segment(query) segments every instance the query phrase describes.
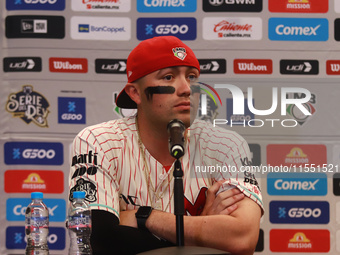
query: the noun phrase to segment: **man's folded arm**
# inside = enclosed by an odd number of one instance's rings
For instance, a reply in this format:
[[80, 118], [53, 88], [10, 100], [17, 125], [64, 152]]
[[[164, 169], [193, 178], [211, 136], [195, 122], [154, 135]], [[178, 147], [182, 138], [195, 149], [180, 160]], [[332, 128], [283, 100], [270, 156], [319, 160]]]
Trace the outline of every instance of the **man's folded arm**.
[[[238, 208], [229, 215], [190, 216], [184, 216], [184, 229], [185, 245], [199, 246], [203, 246], [227, 251], [233, 254], [253, 254], [258, 240], [261, 210], [258, 204], [246, 196], [245, 198], [237, 203]], [[153, 233], [172, 242], [176, 242], [175, 216], [172, 214], [154, 210], [151, 214], [146, 223], [147, 228]]]

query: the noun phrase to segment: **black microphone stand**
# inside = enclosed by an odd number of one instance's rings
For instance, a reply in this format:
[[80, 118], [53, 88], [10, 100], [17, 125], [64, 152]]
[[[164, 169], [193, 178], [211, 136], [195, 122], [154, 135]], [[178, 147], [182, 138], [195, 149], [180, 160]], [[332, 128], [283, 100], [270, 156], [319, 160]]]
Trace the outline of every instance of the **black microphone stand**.
[[176, 158], [173, 175], [174, 177], [174, 213], [176, 216], [176, 242], [177, 246], [184, 246], [184, 223], [183, 219], [184, 211], [184, 198], [183, 177], [183, 172], [179, 158]]

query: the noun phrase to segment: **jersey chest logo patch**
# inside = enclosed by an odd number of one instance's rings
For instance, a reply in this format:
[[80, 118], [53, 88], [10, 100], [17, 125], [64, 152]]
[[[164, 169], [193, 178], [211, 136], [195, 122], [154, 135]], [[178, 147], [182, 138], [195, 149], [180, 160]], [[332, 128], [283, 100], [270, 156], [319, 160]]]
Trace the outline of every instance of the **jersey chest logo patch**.
[[185, 211], [186, 211], [188, 215], [195, 216], [197, 216], [201, 214], [203, 210], [206, 200], [206, 192], [208, 188], [206, 187], [202, 187], [193, 205], [184, 195], [184, 203]]

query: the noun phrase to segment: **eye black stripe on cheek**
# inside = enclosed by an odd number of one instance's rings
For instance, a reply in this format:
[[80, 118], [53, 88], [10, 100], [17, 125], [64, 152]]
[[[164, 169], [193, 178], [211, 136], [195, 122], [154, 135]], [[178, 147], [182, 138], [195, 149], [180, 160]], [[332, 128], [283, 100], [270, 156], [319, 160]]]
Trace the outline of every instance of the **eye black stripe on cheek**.
[[144, 91], [148, 100], [152, 99], [154, 93], [155, 94], [171, 94], [175, 93], [175, 88], [171, 86], [156, 86], [154, 87], [147, 87]]

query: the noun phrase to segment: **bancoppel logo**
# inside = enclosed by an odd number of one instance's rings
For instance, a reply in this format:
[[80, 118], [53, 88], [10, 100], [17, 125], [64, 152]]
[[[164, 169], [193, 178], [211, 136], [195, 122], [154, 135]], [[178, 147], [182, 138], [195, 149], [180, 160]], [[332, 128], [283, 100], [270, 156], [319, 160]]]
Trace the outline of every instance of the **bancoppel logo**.
[[121, 91], [116, 91], [114, 92], [113, 93], [113, 101], [112, 99], [113, 105], [113, 112], [119, 117], [128, 117], [136, 115], [137, 111], [137, 109], [129, 109], [121, 108], [116, 105], [116, 100], [120, 92]]
[[269, 0], [269, 11], [271, 12], [288, 13], [324, 13], [328, 12], [328, 1], [320, 0]]
[[300, 169], [297, 167], [301, 165], [308, 167], [312, 167], [312, 166], [321, 168], [327, 164], [327, 146], [320, 144], [267, 144], [267, 164], [274, 166], [287, 166], [292, 167], [291, 171], [294, 171], [295, 166], [295, 172]]
[[73, 11], [78, 11], [85, 12], [83, 11], [92, 12], [129, 12], [131, 8], [131, 0], [126, 0], [122, 1], [118, 0], [100, 0], [102, 1], [86, 0], [79, 1], [77, 0], [71, 0], [71, 7]]
[[336, 41], [340, 41], [340, 19], [338, 18], [339, 19], [335, 19], [334, 24], [334, 38]]
[[170, 13], [177, 12], [175, 13], [186, 12], [195, 12], [197, 8], [197, 1], [185, 0], [165, 0], [167, 1], [161, 0], [137, 0], [137, 11], [143, 13], [152, 13], [154, 12], [163, 13], [165, 12]]
[[137, 40], [143, 40], [158, 36], [170, 35], [175, 36], [182, 40], [195, 40], [197, 35], [197, 26], [195, 18], [137, 18]]
[[60, 143], [49, 143], [27, 142], [8, 142], [4, 144], [5, 156], [5, 164], [10, 165], [63, 165], [63, 145]]
[[329, 203], [325, 201], [271, 201], [269, 205], [270, 209], [270, 222], [276, 224], [328, 224], [330, 217], [330, 212]]
[[[244, 99], [244, 114], [232, 114], [234, 113], [233, 104], [234, 106], [233, 99], [228, 98], [226, 99], [227, 105], [226, 103], [227, 120], [227, 124], [231, 126], [244, 125], [245, 122], [248, 122], [254, 119], [255, 115], [249, 110], [247, 102], [247, 99]], [[254, 105], [254, 99], [252, 104]]]
[[25, 16], [6, 16], [6, 38], [45, 38], [60, 39], [64, 38], [65, 34], [65, 18], [61, 16]]
[[[23, 226], [10, 226], [6, 228], [6, 248], [11, 250], [12, 249], [25, 249], [27, 244], [26, 238], [25, 235], [25, 227]], [[47, 240], [49, 250], [64, 250], [66, 246], [66, 235], [65, 228], [63, 227], [53, 227], [49, 226], [49, 232]]]
[[89, 33], [90, 31], [90, 26], [87, 24], [79, 24], [78, 29], [79, 27], [78, 32], [81, 33]]
[[3, 59], [3, 66], [4, 72], [41, 72], [42, 68], [42, 61], [40, 57], [7, 57]]
[[25, 123], [29, 124], [32, 122], [40, 127], [48, 127], [47, 118], [49, 112], [48, 107], [49, 109], [49, 104], [47, 100], [44, 96], [37, 92], [33, 91], [33, 86], [29, 85], [24, 85], [22, 91], [16, 92], [18, 93], [13, 93], [8, 96], [8, 100], [6, 106], [6, 110], [14, 116], [12, 117], [20, 117]]
[[126, 74], [126, 59], [96, 59], [95, 62], [95, 69], [96, 73], [118, 74]]
[[280, 60], [280, 72], [281, 74], [290, 75], [315, 75], [319, 74], [319, 62], [316, 60]]
[[76, 73], [87, 73], [88, 71], [88, 66], [87, 59], [83, 58], [50, 58], [49, 61], [49, 66], [50, 72], [57, 72]]
[[12, 1], [14, 0], [6, 0], [6, 9], [10, 11], [15, 10], [50, 10], [61, 11], [65, 9], [65, 0], [18, 0]]
[[328, 33], [329, 29], [328, 20], [323, 18], [270, 18], [269, 20], [268, 29], [269, 39], [275, 41], [327, 41], [329, 37]]
[[263, 3], [261, 2], [264, 0], [203, 0], [203, 8], [204, 12], [261, 12], [263, 7]]
[[261, 18], [231, 17], [207, 17], [203, 19], [203, 38], [206, 40], [258, 40], [262, 39], [262, 22]]
[[340, 75], [340, 60], [327, 60], [326, 63], [326, 71], [328, 75]]
[[200, 66], [200, 70], [201, 74], [207, 74], [222, 73], [226, 73], [227, 64], [225, 59], [198, 59]]
[[59, 97], [58, 97], [58, 123], [65, 124], [85, 124], [86, 122], [86, 99], [84, 98]]
[[92, 17], [76, 16], [71, 17], [71, 38], [78, 40], [106, 40], [123, 41], [127, 41], [131, 39], [131, 22], [130, 18], [122, 17]]
[[268, 59], [235, 59], [234, 62], [234, 73], [239, 74], [272, 74], [272, 60]]
[[[315, 94], [311, 94], [311, 99], [307, 102], [302, 104], [308, 111], [312, 115], [305, 115], [295, 106], [297, 105], [291, 104], [287, 105], [287, 114], [291, 116], [296, 120], [299, 125], [302, 125], [308, 121], [314, 115], [316, 111], [315, 106], [317, 101], [316, 96]], [[289, 93], [291, 94], [287, 94], [287, 99], [297, 99], [302, 98], [305, 96], [303, 94], [299, 93]]]
[[49, 193], [56, 193], [61, 194], [64, 190], [64, 174], [62, 171], [46, 170], [6, 170], [4, 176], [4, 189], [6, 193], [30, 193], [36, 191], [40, 191], [46, 194]]
[[[6, 219], [9, 221], [25, 221], [25, 212], [28, 204], [29, 205], [31, 201], [31, 199], [29, 198], [9, 198], [6, 202]], [[63, 199], [54, 199], [44, 198], [44, 203], [45, 203], [49, 210], [49, 221], [52, 222], [64, 222], [66, 218], [66, 201]]]
[[323, 229], [270, 229], [270, 248], [271, 252], [287, 252], [307, 254], [310, 253], [328, 253], [330, 250], [330, 234], [329, 230]]
[[325, 196], [327, 193], [327, 175], [323, 173], [268, 173], [267, 178], [267, 191], [269, 195], [280, 196]]

